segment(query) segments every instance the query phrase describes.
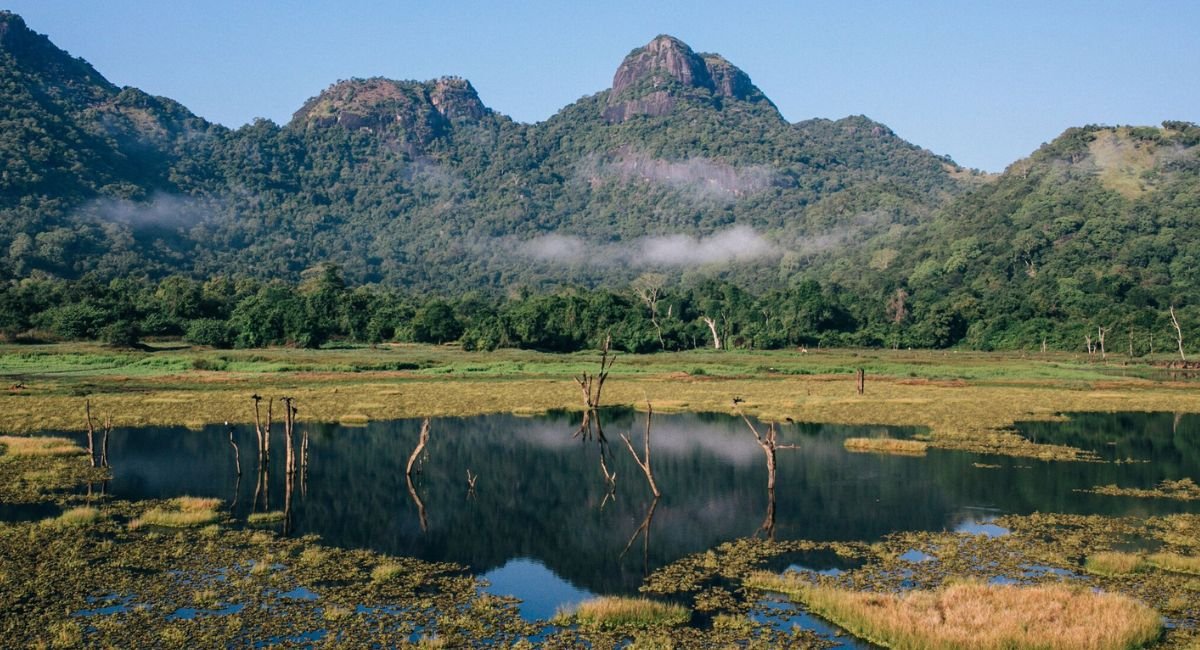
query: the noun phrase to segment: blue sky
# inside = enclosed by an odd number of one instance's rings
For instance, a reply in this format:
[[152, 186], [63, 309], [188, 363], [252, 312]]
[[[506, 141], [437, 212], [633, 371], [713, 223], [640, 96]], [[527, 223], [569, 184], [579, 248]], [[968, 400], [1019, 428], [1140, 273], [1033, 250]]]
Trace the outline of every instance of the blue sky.
[[888, 125], [903, 138], [972, 167], [997, 172], [1071, 126], [1086, 124], [1157, 124], [1166, 118], [1200, 122], [1200, 37], [1200, 2], [1192, 0], [1127, 2], [791, 2], [553, 2], [397, 2], [345, 0], [334, 3], [233, 0], [76, 0], [9, 0], [3, 4], [70, 53], [88, 60], [113, 82], [174, 98], [205, 118], [235, 127], [261, 116], [283, 123], [307, 99], [339, 79], [380, 75], [401, 79], [427, 79], [448, 74], [469, 78], [489, 107], [525, 122], [541, 121], [575, 99], [607, 88], [623, 56], [661, 32], [679, 37], [698, 51], [720, 53], [747, 72], [789, 120], [864, 114]]

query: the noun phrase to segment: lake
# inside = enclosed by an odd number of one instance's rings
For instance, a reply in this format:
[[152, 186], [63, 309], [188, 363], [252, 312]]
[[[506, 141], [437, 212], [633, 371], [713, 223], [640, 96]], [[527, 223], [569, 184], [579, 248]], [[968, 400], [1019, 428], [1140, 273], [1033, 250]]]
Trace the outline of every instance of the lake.
[[[770, 506], [764, 455], [744, 421], [724, 414], [655, 414], [651, 463], [663, 496], [655, 504], [646, 481], [617, 434], [630, 433], [640, 453], [645, 414], [611, 408], [601, 414], [608, 440], [606, 467], [616, 473], [616, 492], [610, 494], [600, 467], [601, 444], [573, 437], [581, 415], [563, 412], [531, 417], [504, 415], [436, 419], [410, 493], [403, 470], [419, 434], [420, 420], [377, 422], [358, 427], [299, 422], [309, 438], [307, 469], [292, 488], [288, 521], [275, 526], [291, 535], [317, 534], [328, 544], [463, 564], [490, 581], [492, 592], [522, 597], [526, 617], [549, 617], [556, 608], [594, 594], [634, 594], [649, 571], [726, 541], [759, 533]], [[1200, 511], [1200, 503], [1096, 495], [1075, 491], [1109, 483], [1148, 489], [1164, 479], [1200, 478], [1200, 416], [1125, 414], [1081, 414], [1066, 422], [1020, 424], [1019, 431], [1035, 440], [1080, 446], [1111, 460], [1153, 461], [1115, 464], [1057, 462], [932, 450], [924, 458], [847, 452], [842, 441], [851, 436], [910, 438], [920, 431], [910, 428], [808, 424], [781, 424], [780, 441], [800, 448], [779, 451], [774, 534], [777, 538], [872, 541], [894, 531], [953, 530], [992, 534], [1005, 532], [988, 522], [998, 515], [1046, 512], [1142, 515]], [[239, 520], [256, 511], [283, 510], [286, 496], [282, 427], [277, 424], [266, 486], [256, 485], [254, 427], [235, 427], [245, 475], [238, 480], [225, 426], [193, 430], [169, 427], [114, 430], [109, 443], [113, 478], [103, 489], [123, 499], [213, 496], [225, 499]], [[478, 477], [473, 491], [468, 487], [467, 471]]]

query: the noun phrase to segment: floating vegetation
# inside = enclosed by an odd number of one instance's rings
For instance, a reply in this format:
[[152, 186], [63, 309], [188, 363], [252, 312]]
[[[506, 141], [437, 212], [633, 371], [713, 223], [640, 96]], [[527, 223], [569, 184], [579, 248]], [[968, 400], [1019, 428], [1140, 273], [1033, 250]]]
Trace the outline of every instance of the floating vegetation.
[[690, 609], [677, 604], [660, 602], [644, 598], [612, 597], [599, 597], [580, 603], [571, 615], [559, 615], [564, 619], [572, 618], [581, 626], [587, 628], [611, 629], [628, 628], [645, 628], [682, 625], [688, 622], [692, 614]]
[[755, 574], [746, 583], [753, 587], [785, 593], [804, 603], [809, 609], [861, 637], [884, 646], [899, 649], [992, 649], [1052, 647], [1057, 649], [1120, 650], [1139, 647], [1159, 637], [1162, 624], [1158, 613], [1134, 599], [1120, 594], [1097, 592], [1082, 587], [1061, 585], [1023, 586], [956, 583], [931, 591], [915, 590], [900, 594], [860, 591], [817, 585], [791, 575]]
[[927, 453], [928, 443], [923, 441], [887, 438], [849, 438], [844, 441], [844, 446], [847, 451], [917, 456], [923, 456]]
[[1190, 477], [1173, 481], [1167, 480], [1160, 483], [1153, 489], [1122, 488], [1115, 485], [1098, 486], [1091, 489], [1076, 491], [1113, 496], [1126, 496], [1140, 498], [1158, 498], [1188, 501], [1200, 500], [1200, 487]]
[[166, 505], [152, 508], [129, 523], [130, 528], [134, 529], [144, 526], [155, 526], [176, 528], [201, 526], [215, 522], [222, 518], [217, 509], [221, 506], [221, 499], [184, 496], [170, 500]]

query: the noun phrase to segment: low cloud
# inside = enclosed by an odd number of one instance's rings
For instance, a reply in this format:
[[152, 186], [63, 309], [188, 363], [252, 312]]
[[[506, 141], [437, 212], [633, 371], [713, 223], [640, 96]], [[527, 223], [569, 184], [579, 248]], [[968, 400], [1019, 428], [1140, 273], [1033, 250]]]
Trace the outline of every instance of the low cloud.
[[591, 244], [576, 236], [552, 234], [523, 242], [518, 249], [522, 255], [536, 260], [560, 264], [581, 264], [595, 266], [623, 265], [628, 266], [679, 267], [741, 263], [777, 256], [781, 253], [779, 247], [748, 226], [736, 226], [727, 230], [700, 237], [684, 235], [649, 236], [626, 242]]
[[640, 152], [624, 149], [611, 158], [592, 156], [583, 159], [578, 168], [580, 178], [595, 187], [610, 179], [651, 182], [671, 187], [699, 200], [731, 201], [782, 183], [787, 179], [780, 172], [767, 165], [736, 166], [702, 157], [694, 157], [681, 160], [668, 160], [656, 158]]
[[80, 209], [81, 214], [99, 221], [124, 224], [134, 228], [149, 227], [187, 227], [197, 224], [216, 212], [219, 206], [210, 201], [190, 197], [160, 193], [153, 195], [148, 201], [133, 201], [125, 199], [106, 198], [93, 200]]

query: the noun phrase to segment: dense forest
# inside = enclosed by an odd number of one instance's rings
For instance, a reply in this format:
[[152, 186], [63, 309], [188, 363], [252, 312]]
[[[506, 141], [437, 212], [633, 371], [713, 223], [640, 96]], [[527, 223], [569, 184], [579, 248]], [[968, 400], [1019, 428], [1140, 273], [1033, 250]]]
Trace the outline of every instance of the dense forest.
[[1150, 127], [1075, 127], [996, 177], [974, 172], [901, 139], [885, 126], [862, 116], [788, 123], [745, 73], [717, 54], [702, 54], [665, 35], [631, 52], [616, 70], [612, 87], [577, 101], [542, 123], [521, 124], [486, 107], [468, 81], [454, 76], [423, 82], [375, 78], [338, 81], [303, 105], [285, 126], [261, 120], [234, 130], [208, 122], [174, 101], [112, 84], [86, 62], [62, 51], [12, 13], [0, 12], [0, 327], [6, 339], [99, 338], [128, 343], [145, 336], [179, 336], [210, 345], [319, 344], [327, 340], [459, 340], [471, 347], [506, 345], [562, 350], [595, 344], [605, 334], [629, 351], [712, 346], [770, 347], [821, 345], [1081, 349], [1089, 338], [1130, 339], [1141, 353], [1172, 335], [1171, 310], [1186, 329], [1200, 323], [1196, 251], [1200, 249], [1200, 127], [1181, 121]]

